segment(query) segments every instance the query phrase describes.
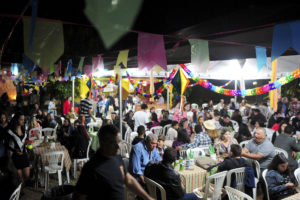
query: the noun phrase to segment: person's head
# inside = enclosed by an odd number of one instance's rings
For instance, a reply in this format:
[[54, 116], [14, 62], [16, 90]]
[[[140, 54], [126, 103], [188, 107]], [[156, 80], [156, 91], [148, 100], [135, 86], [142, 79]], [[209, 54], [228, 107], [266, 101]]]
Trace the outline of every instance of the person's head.
[[65, 118], [64, 122], [64, 126], [67, 127], [71, 125], [70, 119], [69, 118]]
[[148, 108], [147, 104], [143, 103], [141, 106], [141, 108], [142, 110], [146, 110]]
[[255, 121], [255, 128], [264, 127], [265, 127], [265, 123], [263, 121], [257, 120], [259, 121]]
[[158, 122], [157, 115], [155, 112], [152, 112], [151, 115], [151, 120], [155, 122]]
[[150, 109], [150, 113], [155, 113], [155, 107], [151, 107]]
[[280, 124], [284, 119], [283, 117], [279, 117], [276, 119], [276, 123]]
[[265, 140], [267, 135], [266, 134], [266, 130], [263, 128], [260, 127], [256, 129], [254, 136], [257, 143], [261, 143], [265, 141], [263, 140]]
[[258, 115], [260, 112], [260, 110], [258, 109], [253, 109], [253, 113], [254, 115]]
[[39, 108], [39, 104], [35, 103], [34, 106], [34, 107], [37, 111]]
[[163, 148], [165, 140], [165, 136], [163, 135], [160, 135], [158, 136], [157, 145], [158, 148]]
[[171, 147], [167, 147], [164, 151], [163, 158], [163, 162], [171, 164], [176, 161], [177, 156], [177, 152], [176, 149], [175, 149]]
[[229, 115], [225, 115], [223, 118], [223, 120], [225, 123], [229, 123], [230, 121], [230, 116]]
[[188, 103], [184, 104], [184, 111], [186, 112], [190, 111], [191, 106], [189, 105], [191, 104]]
[[69, 103], [70, 102], [72, 101], [72, 97], [70, 95], [68, 98]]
[[293, 134], [294, 136], [295, 131], [294, 127], [291, 125], [287, 125], [284, 130], [284, 134], [285, 133], [292, 136]]
[[225, 141], [226, 143], [226, 141], [230, 140], [231, 136], [230, 130], [227, 128], [222, 128], [220, 133], [220, 137], [219, 137], [221, 141]]
[[38, 108], [37, 115], [42, 115], [43, 114], [41, 109], [39, 109]]
[[189, 127], [188, 126], [188, 119], [184, 118], [182, 119], [181, 119], [180, 123], [180, 127], [185, 128]]
[[47, 110], [43, 110], [43, 116], [45, 116], [46, 117], [48, 113], [48, 111]]
[[80, 121], [79, 120], [75, 120], [74, 123], [74, 128], [77, 129], [80, 124]]
[[198, 124], [202, 125], [204, 122], [204, 117], [203, 116], [199, 116], [198, 119]]
[[36, 128], [37, 123], [36, 116], [35, 118], [34, 116], [30, 118], [30, 124], [31, 128]]
[[10, 127], [14, 132], [18, 126], [19, 127], [24, 128], [25, 122], [25, 117], [23, 113], [19, 112], [17, 112], [13, 117], [10, 123]]
[[158, 140], [157, 136], [151, 133], [147, 135], [145, 139], [145, 142], [148, 150], [151, 151], [152, 151], [156, 148], [157, 144], [157, 140]]
[[178, 130], [179, 126], [179, 123], [178, 122], [174, 120], [175, 121], [172, 121], [171, 125], [173, 129]]
[[220, 103], [224, 103], [224, 99], [220, 99]]
[[111, 114], [111, 120], [115, 120], [117, 115], [115, 114], [117, 113], [113, 112]]
[[53, 102], [55, 101], [55, 97], [53, 96], [49, 99]]
[[209, 106], [213, 106], [213, 100], [210, 100], [208, 104]]
[[281, 116], [281, 113], [279, 112], [275, 112], [274, 115], [277, 119], [278, 118]]
[[166, 112], [166, 110], [163, 114], [162, 120], [169, 120], [169, 112]]
[[4, 123], [2, 124], [7, 123], [8, 123], [8, 118], [6, 113], [1, 113], [0, 123]]
[[223, 108], [224, 110], [228, 110], [228, 105], [225, 104]]
[[275, 156], [271, 162], [268, 167], [268, 170], [273, 170], [277, 171], [281, 173], [283, 173], [287, 171], [288, 164], [288, 160], [283, 153], [280, 153], [276, 155]]
[[287, 127], [288, 123], [284, 121], [282, 121], [279, 126], [278, 132], [280, 133], [284, 133], [285, 127]]
[[145, 134], [145, 130], [146, 131], [144, 126], [143, 125], [139, 125], [141, 126], [138, 126], [137, 130], [138, 136], [143, 136]]
[[195, 124], [195, 132], [198, 134], [203, 131], [201, 125], [197, 124], [196, 126]]
[[187, 134], [186, 130], [181, 128], [181, 129], [178, 130], [177, 139], [177, 141], [184, 143], [189, 143], [189, 141], [187, 141], [186, 134]]
[[240, 157], [242, 152], [242, 147], [241, 149], [240, 145], [236, 144], [231, 144], [230, 149], [230, 154], [229, 152], [230, 157]]
[[50, 121], [51, 119], [51, 114], [49, 112], [47, 115], [47, 120]]
[[119, 130], [116, 126], [112, 125], [106, 125], [101, 127], [98, 133], [98, 135], [100, 146], [100, 150], [104, 156], [111, 157], [117, 155], [119, 149], [119, 145], [118, 144], [121, 140], [119, 132]]
[[220, 117], [220, 112], [218, 110], [214, 110], [214, 119], [217, 121], [219, 121]]
[[288, 103], [288, 98], [287, 97], [283, 97], [282, 99], [282, 103], [286, 103], [284, 104]]

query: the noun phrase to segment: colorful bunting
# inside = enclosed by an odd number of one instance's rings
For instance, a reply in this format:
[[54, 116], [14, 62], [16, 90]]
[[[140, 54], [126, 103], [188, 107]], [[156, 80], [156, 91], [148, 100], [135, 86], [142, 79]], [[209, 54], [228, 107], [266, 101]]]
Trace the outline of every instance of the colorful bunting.
[[148, 70], [152, 69], [155, 65], [159, 65], [162, 68], [167, 71], [167, 62], [166, 58], [164, 42], [163, 35], [152, 34], [146, 33], [139, 33], [138, 36], [138, 68], [140, 69], [147, 68]]

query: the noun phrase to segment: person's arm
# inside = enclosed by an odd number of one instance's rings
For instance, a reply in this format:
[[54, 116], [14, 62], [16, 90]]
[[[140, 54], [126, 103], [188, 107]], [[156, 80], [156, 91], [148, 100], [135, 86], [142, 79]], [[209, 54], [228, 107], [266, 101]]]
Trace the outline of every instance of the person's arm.
[[135, 145], [132, 150], [133, 150], [132, 159], [132, 173], [135, 174], [142, 176], [143, 176], [143, 172], [141, 170], [141, 164], [140, 160], [142, 156], [142, 154], [139, 150], [138, 151], [136, 146]]
[[[300, 143], [296, 143], [295, 139], [293, 139], [291, 143], [291, 147], [293, 151], [299, 152], [300, 150]], [[300, 136], [298, 133], [297, 138], [298, 136], [298, 140], [300, 140]]]
[[263, 157], [264, 159], [264, 155], [261, 153], [257, 153], [255, 154], [249, 153], [248, 149], [244, 148], [243, 147], [242, 153], [241, 155], [247, 158], [258, 160], [262, 159]]
[[276, 176], [273, 172], [272, 174], [266, 176], [266, 182], [267, 180], [268, 187], [270, 194], [275, 194], [284, 190], [288, 187], [292, 187], [291, 186], [292, 183], [282, 184], [280, 184], [280, 181], [279, 183]]
[[145, 200], [155, 200], [147, 194], [147, 193], [135, 179], [136, 178], [132, 177], [128, 172], [125, 177], [125, 185], [134, 193], [141, 197]]
[[96, 122], [96, 118], [93, 116], [92, 112], [92, 108], [88, 109], [89, 116], [94, 120], [92, 121]]

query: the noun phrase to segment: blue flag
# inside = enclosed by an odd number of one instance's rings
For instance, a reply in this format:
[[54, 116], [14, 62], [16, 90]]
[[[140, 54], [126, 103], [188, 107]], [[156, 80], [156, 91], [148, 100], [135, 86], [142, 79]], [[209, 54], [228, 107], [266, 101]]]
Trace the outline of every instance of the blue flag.
[[258, 46], [254, 47], [256, 48], [256, 56], [257, 62], [258, 72], [265, 66], [267, 66], [267, 61], [266, 48], [264, 47]]

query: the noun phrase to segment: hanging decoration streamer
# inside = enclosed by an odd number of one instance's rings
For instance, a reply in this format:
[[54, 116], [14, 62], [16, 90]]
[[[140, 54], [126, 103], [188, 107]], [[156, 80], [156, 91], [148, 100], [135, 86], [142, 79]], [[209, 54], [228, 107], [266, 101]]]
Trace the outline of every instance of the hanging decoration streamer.
[[197, 82], [202, 86], [214, 92], [228, 96], [249, 96], [260, 95], [266, 93], [270, 91], [278, 88], [300, 77], [300, 68], [296, 70], [292, 73], [284, 77], [283, 77], [272, 83], [267, 84], [263, 86], [245, 90], [236, 90], [226, 89], [216, 86], [212, 84], [207, 80], [205, 79], [201, 79], [193, 74], [187, 67], [187, 66], [183, 64], [179, 64], [182, 68], [193, 80]]

